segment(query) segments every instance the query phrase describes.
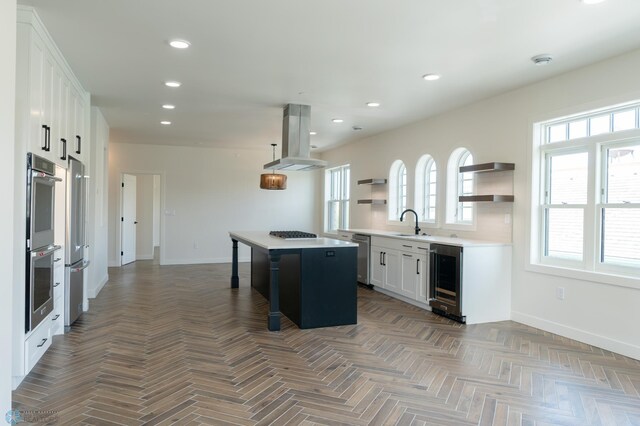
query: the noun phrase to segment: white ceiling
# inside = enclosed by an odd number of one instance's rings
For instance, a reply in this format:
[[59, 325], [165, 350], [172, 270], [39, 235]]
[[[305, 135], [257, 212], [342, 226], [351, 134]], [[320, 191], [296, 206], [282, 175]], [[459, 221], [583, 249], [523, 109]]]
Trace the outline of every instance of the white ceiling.
[[[268, 144], [281, 141], [282, 106], [287, 103], [311, 104], [311, 128], [319, 133], [311, 141], [322, 149], [411, 122], [640, 47], [640, 0], [610, 0], [590, 7], [576, 0], [134, 0], [20, 0], [36, 9], [83, 86], [92, 94], [92, 103], [101, 109], [111, 127], [111, 142], [167, 144], [271, 149]], [[555, 60], [547, 67], [535, 67], [529, 58], [540, 53], [551, 53]], [[190, 50], [176, 50], [167, 45], [172, 38], [186, 39], [192, 43]], [[442, 74], [441, 81], [427, 82], [420, 77], [428, 72]], [[164, 87], [164, 80], [180, 80], [184, 86], [175, 90]], [[369, 101], [380, 101], [381, 107], [374, 109], [364, 105]], [[160, 108], [165, 102], [177, 105], [172, 112]], [[335, 116], [345, 119], [341, 125], [330, 122]], [[159, 125], [160, 120], [172, 120], [172, 126]], [[360, 132], [352, 131], [354, 125], [364, 127]]]

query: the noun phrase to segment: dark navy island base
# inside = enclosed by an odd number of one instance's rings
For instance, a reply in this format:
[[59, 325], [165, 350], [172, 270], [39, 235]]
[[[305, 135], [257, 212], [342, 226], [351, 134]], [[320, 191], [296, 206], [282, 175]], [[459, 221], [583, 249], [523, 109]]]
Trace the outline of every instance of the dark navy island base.
[[244, 233], [230, 233], [233, 245], [231, 288], [237, 288], [239, 284], [238, 269], [238, 241], [251, 247], [251, 286], [269, 301], [268, 328], [271, 332], [280, 330], [280, 312], [285, 315], [300, 328], [304, 329], [333, 326], [357, 324], [357, 244], [325, 238], [297, 241], [283, 240], [270, 236], [266, 233], [246, 232]]

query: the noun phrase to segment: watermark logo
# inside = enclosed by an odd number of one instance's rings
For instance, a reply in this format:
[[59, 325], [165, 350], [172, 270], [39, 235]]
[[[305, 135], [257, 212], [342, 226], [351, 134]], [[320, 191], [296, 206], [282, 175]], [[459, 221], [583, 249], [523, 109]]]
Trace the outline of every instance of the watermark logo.
[[14, 425], [20, 423], [54, 423], [58, 421], [58, 411], [47, 411], [25, 410], [11, 410], [6, 413], [5, 418], [8, 424]]
[[22, 422], [22, 419], [20, 411], [16, 410], [11, 410], [6, 413], [5, 418], [7, 422], [8, 423], [12, 425]]

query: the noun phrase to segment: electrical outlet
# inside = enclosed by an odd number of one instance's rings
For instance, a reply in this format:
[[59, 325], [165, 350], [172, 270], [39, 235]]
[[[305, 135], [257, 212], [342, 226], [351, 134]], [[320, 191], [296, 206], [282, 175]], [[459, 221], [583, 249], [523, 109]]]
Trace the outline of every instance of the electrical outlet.
[[504, 224], [510, 224], [511, 222], [511, 214], [507, 213], [504, 216]]
[[557, 299], [562, 300], [566, 299], [565, 298], [565, 288], [563, 287], [557, 287], [556, 291], [556, 295]]
[[193, 248], [197, 250], [198, 248], [199, 250], [199, 244], [197, 241], [193, 243]]

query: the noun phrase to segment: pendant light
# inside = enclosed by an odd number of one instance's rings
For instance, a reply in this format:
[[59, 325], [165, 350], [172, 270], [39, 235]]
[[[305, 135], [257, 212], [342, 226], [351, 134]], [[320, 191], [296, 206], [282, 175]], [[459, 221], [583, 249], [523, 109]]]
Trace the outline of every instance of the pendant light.
[[[260, 179], [260, 188], [270, 190], [282, 190], [286, 189], [287, 176], [283, 174], [276, 174], [275, 169], [270, 173], [261, 174]], [[275, 161], [275, 148], [278, 144], [271, 144], [272, 148], [273, 156], [273, 161]]]

